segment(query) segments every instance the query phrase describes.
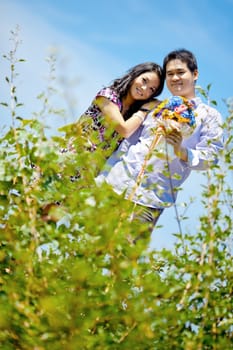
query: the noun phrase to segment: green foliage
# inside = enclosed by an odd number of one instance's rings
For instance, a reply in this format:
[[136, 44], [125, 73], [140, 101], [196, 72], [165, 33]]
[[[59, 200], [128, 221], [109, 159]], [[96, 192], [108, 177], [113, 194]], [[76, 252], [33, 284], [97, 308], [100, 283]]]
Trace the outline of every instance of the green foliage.
[[[221, 156], [221, 162], [207, 173], [207, 184], [203, 189], [202, 199], [205, 209], [200, 219], [199, 229], [191, 234], [177, 232], [177, 242], [173, 251], [148, 251], [149, 238], [138, 240], [136, 245], [131, 243], [132, 239], [147, 232], [142, 223], [127, 221], [133, 206], [121, 196], [117, 196], [107, 185], [95, 186], [94, 175], [103, 162], [102, 152], [93, 153], [87, 152], [79, 128], [68, 130], [63, 136], [46, 137], [43, 123], [36, 119], [26, 120], [22, 118], [14, 119], [10, 128], [1, 136], [0, 159], [0, 228], [0, 341], [1, 349], [8, 350], [23, 349], [28, 350], [119, 349], [152, 350], [179, 349], [192, 350], [203, 349], [228, 350], [232, 349], [233, 312], [232, 303], [233, 283], [232, 236], [232, 195], [232, 102], [228, 101], [229, 113], [224, 126], [226, 133], [225, 148]], [[59, 152], [58, 150], [67, 147], [71, 137], [75, 152]], [[17, 115], [19, 105], [13, 103], [10, 107], [13, 116]], [[72, 174], [77, 175], [76, 181], [69, 181]], [[7, 83], [15, 84], [14, 80], [7, 79]], [[50, 205], [58, 201], [60, 205]], [[46, 110], [42, 108], [44, 116]]]

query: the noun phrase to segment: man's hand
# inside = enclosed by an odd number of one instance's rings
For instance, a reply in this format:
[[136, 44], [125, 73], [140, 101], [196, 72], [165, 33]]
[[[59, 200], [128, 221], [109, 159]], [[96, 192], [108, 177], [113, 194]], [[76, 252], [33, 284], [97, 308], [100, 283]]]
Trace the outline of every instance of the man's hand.
[[183, 138], [181, 132], [180, 132], [176, 129], [174, 129], [165, 134], [166, 141], [173, 146], [175, 155], [184, 161], [186, 161], [188, 160], [187, 149], [184, 147], [182, 145]]

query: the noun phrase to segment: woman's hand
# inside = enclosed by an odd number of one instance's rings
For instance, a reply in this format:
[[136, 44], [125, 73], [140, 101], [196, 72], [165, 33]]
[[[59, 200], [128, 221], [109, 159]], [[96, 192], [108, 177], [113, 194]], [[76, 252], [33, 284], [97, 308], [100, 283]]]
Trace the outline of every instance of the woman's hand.
[[157, 100], [153, 100], [142, 105], [142, 108], [148, 109], [148, 111], [150, 111], [157, 107], [161, 102], [162, 101], [160, 101], [156, 99]]

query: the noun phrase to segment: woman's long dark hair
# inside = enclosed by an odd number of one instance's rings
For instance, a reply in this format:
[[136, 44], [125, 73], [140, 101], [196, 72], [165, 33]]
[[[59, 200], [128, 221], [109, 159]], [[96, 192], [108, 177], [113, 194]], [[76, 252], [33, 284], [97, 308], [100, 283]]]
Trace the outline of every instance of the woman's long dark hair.
[[128, 70], [126, 74], [123, 77], [115, 79], [109, 87], [113, 89], [118, 93], [121, 100], [126, 96], [134, 80], [139, 76], [144, 73], [150, 72], [154, 72], [158, 75], [160, 82], [158, 87], [151, 97], [146, 100], [141, 100], [135, 101], [124, 116], [125, 121], [127, 119], [141, 107], [145, 103], [150, 101], [157, 96], [162, 92], [164, 86], [164, 82], [165, 78], [163, 70], [161, 66], [153, 62], [146, 62], [137, 65]]

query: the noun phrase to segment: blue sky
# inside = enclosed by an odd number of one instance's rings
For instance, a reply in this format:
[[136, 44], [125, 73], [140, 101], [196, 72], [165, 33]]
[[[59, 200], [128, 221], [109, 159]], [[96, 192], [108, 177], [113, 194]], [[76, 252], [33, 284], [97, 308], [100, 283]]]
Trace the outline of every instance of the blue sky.
[[[45, 89], [48, 66], [46, 59], [51, 52], [56, 52], [57, 58], [56, 74], [65, 81], [61, 88], [66, 84], [70, 85], [68, 105], [72, 99], [72, 112], [64, 120], [53, 118], [48, 121], [52, 133], [61, 124], [75, 120], [88, 106], [97, 90], [122, 74], [133, 65], [146, 61], [155, 61], [161, 64], [164, 56], [173, 49], [184, 47], [194, 52], [197, 57], [199, 66], [199, 77], [198, 84], [204, 88], [211, 83], [210, 97], [218, 102], [218, 108], [225, 119], [228, 111], [223, 100], [233, 96], [232, 82], [233, 78], [232, 68], [233, 56], [233, 0], [197, 0], [193, 1], [177, 0], [120, 0], [114, 1], [72, 0], [68, 1], [62, 0], [41, 1], [29, 0], [0, 0], [0, 102], [7, 102], [9, 98], [5, 78], [9, 73], [9, 64], [1, 57], [11, 50], [10, 31], [15, 29], [16, 25], [20, 25], [20, 37], [22, 41], [18, 54], [20, 58], [24, 58], [28, 61], [17, 66], [19, 74], [17, 81], [18, 96], [24, 104], [20, 114], [26, 118], [42, 108], [36, 96]], [[191, 175], [178, 199], [179, 206], [193, 194], [198, 197], [190, 209], [193, 216], [182, 226], [193, 232], [198, 224], [197, 217], [201, 209], [199, 196], [203, 175], [199, 173]], [[174, 208], [166, 210], [159, 223], [164, 226], [153, 233], [152, 246], [159, 247], [171, 247], [174, 241], [172, 233], [178, 231]], [[2, 126], [11, 122], [5, 110], [0, 108]], [[169, 96], [166, 88], [160, 98]]]

